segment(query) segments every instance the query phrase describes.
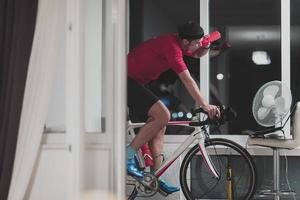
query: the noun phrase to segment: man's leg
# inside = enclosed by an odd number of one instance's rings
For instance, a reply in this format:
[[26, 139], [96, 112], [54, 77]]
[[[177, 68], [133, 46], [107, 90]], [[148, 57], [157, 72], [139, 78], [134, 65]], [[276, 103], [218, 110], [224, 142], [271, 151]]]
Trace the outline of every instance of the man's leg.
[[[166, 128], [165, 126], [162, 130], [160, 130], [158, 134], [151, 140], [148, 143], [153, 157], [154, 161], [153, 171], [157, 170], [161, 165], [163, 161], [163, 149], [164, 139]], [[180, 190], [180, 188], [169, 183], [160, 178], [159, 181], [159, 185], [161, 189], [167, 193], [171, 193], [176, 192]]]
[[149, 144], [150, 151], [151, 151], [154, 162], [153, 170], [155, 171], [156, 170], [160, 167], [163, 161], [163, 145], [165, 132], [166, 128], [165, 127], [161, 130], [160, 130], [158, 134], [151, 140], [150, 140], [148, 144]]
[[158, 135], [158, 134], [167, 124], [170, 119], [170, 114], [168, 110], [163, 104], [160, 100], [151, 107], [148, 113], [148, 115], [150, 119], [146, 123], [140, 130], [136, 136], [133, 140], [130, 145], [133, 149], [137, 150], [144, 144], [148, 142]]
[[135, 159], [134, 157], [140, 147], [155, 137], [163, 127], [165, 127], [168, 122], [170, 118], [170, 115], [168, 109], [163, 105], [161, 101], [158, 101], [152, 105], [149, 110], [148, 113], [149, 118], [145, 125], [142, 127], [136, 136], [131, 143], [127, 148], [127, 158], [128, 156], [127, 165], [127, 171], [130, 175], [135, 176], [141, 178], [143, 175], [141, 171], [138, 168], [136, 164]]

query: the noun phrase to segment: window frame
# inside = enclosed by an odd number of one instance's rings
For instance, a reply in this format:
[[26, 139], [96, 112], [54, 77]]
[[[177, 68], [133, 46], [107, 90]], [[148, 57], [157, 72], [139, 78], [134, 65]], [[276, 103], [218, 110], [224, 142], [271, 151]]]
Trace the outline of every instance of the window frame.
[[[291, 66], [290, 55], [290, 0], [281, 0], [281, 40], [281, 81], [291, 89], [291, 81], [290, 70]], [[203, 56], [200, 61], [200, 89], [205, 98], [209, 100], [209, 86], [210, 82], [209, 69], [210, 65], [209, 56]], [[204, 30], [209, 30], [210, 25], [209, 20], [209, 4], [211, 0], [200, 0], [200, 24]], [[290, 122], [288, 122], [284, 128], [284, 132], [289, 139], [291, 137], [290, 130]], [[238, 134], [235, 138], [239, 138]]]

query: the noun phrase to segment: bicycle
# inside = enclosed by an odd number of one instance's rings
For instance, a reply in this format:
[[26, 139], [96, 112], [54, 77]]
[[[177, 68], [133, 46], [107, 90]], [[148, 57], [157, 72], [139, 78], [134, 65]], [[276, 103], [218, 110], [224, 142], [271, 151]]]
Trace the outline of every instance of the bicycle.
[[[233, 116], [233, 111], [229, 108], [220, 107], [221, 116], [212, 120], [207, 117], [207, 115], [203, 109], [199, 108], [193, 112], [194, 117], [192, 121], [170, 121], [167, 126], [178, 126], [192, 128], [192, 132], [187, 138], [162, 165], [155, 173], [146, 172], [142, 179], [137, 178], [128, 180], [127, 184], [135, 186], [128, 200], [132, 200], [138, 197], [149, 197], [154, 195], [158, 192], [165, 196], [169, 195], [160, 189], [158, 183], [158, 179], [174, 162], [182, 154], [194, 143], [196, 143], [186, 154], [180, 166], [180, 185], [185, 198], [189, 200], [202, 199], [226, 199], [231, 200], [235, 199], [242, 200], [247, 200], [252, 199], [256, 189], [257, 175], [256, 168], [251, 156], [246, 149], [231, 140], [218, 138], [211, 139], [206, 126], [213, 124], [220, 125], [230, 120]], [[127, 130], [132, 139], [135, 135], [135, 129], [143, 126], [146, 123], [132, 123], [129, 121]], [[146, 168], [144, 157], [149, 155], [143, 155], [140, 151], [137, 155], [139, 164], [142, 170]], [[200, 113], [206, 114], [206, 118], [201, 120]]]

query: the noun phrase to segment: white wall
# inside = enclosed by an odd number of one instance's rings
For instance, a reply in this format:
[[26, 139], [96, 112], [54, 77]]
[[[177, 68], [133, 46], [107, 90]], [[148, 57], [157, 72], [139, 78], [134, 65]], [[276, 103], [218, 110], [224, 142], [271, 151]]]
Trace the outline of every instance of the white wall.
[[[31, 182], [32, 188], [25, 200], [71, 200], [71, 193], [73, 185], [71, 181], [72, 177], [71, 166], [72, 164], [70, 148], [66, 145], [57, 143], [58, 144], [44, 144], [41, 151], [40, 160], [36, 172], [36, 173]], [[109, 161], [110, 159], [110, 152], [109, 148], [93, 146], [88, 146], [85, 153], [84, 163], [83, 188], [83, 195], [88, 195], [84, 192], [97, 192], [96, 196], [100, 198], [101, 195], [108, 196], [110, 177], [108, 171], [110, 171], [111, 166]], [[89, 200], [94, 200], [94, 198], [90, 198]]]
[[40, 159], [36, 173], [35, 177], [32, 181], [32, 190], [28, 199], [33, 200], [65, 200], [70, 199], [70, 187], [72, 187], [70, 181], [71, 171], [70, 173], [71, 165], [71, 155], [67, 147], [62, 146], [60, 147], [44, 147], [41, 152]]
[[[24, 200], [69, 200], [72, 184], [70, 181], [72, 176], [71, 167], [72, 163], [71, 158], [71, 154], [69, 146], [63, 144], [58, 141], [54, 141], [48, 138], [48, 144], [44, 144], [41, 151], [40, 161], [37, 168], [35, 176], [32, 181], [32, 190], [29, 197]], [[112, 167], [110, 163], [110, 148], [105, 146], [89, 144], [86, 149], [84, 161], [84, 172], [83, 181], [84, 191], [98, 191], [97, 197], [99, 197], [99, 190], [103, 196], [110, 195], [106, 192], [110, 190], [109, 183], [111, 182], [110, 173], [107, 173]], [[179, 172], [181, 157], [166, 171], [166, 173], [163, 178], [179, 186]], [[181, 193], [175, 193], [166, 198], [158, 194], [151, 198], [153, 200], [161, 200], [165, 199], [170, 200], [175, 199], [177, 200], [183, 197]], [[166, 156], [169, 156], [179, 144], [166, 144], [165, 149]], [[92, 198], [88, 200], [95, 200]], [[104, 200], [105, 198], [98, 198]]]
[[109, 173], [106, 173], [110, 170], [111, 164], [110, 166], [110, 161], [111, 157], [110, 156], [111, 150], [108, 148], [99, 147], [95, 146], [91, 146], [86, 149], [86, 154], [84, 166], [85, 167], [84, 182], [84, 189], [87, 190], [100, 190], [107, 191], [110, 189], [108, 183], [110, 182]]

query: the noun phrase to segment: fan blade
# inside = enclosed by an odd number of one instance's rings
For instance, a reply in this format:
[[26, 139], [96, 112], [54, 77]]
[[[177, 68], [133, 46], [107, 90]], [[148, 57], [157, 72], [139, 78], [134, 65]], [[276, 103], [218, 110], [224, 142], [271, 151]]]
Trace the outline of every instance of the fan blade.
[[268, 108], [275, 105], [275, 101], [274, 96], [267, 94], [269, 95], [265, 95], [262, 100], [262, 105], [267, 108]]
[[292, 102], [292, 98], [290, 89], [287, 87], [286, 86], [282, 86], [281, 91], [281, 95], [279, 95], [283, 98], [284, 98], [285, 103], [284, 108], [287, 110], [289, 110]]
[[257, 115], [259, 119], [260, 120], [266, 119], [265, 118], [269, 113], [271, 110], [271, 108], [260, 107], [258, 111]]
[[264, 96], [269, 95], [273, 96], [274, 97], [275, 97], [279, 90], [279, 86], [275, 85], [270, 85], [268, 86], [264, 89], [263, 94]]
[[278, 113], [276, 114], [283, 115], [287, 112], [288, 107], [287, 109], [286, 107], [286, 103], [285, 100], [282, 96], [275, 99], [275, 106]]

